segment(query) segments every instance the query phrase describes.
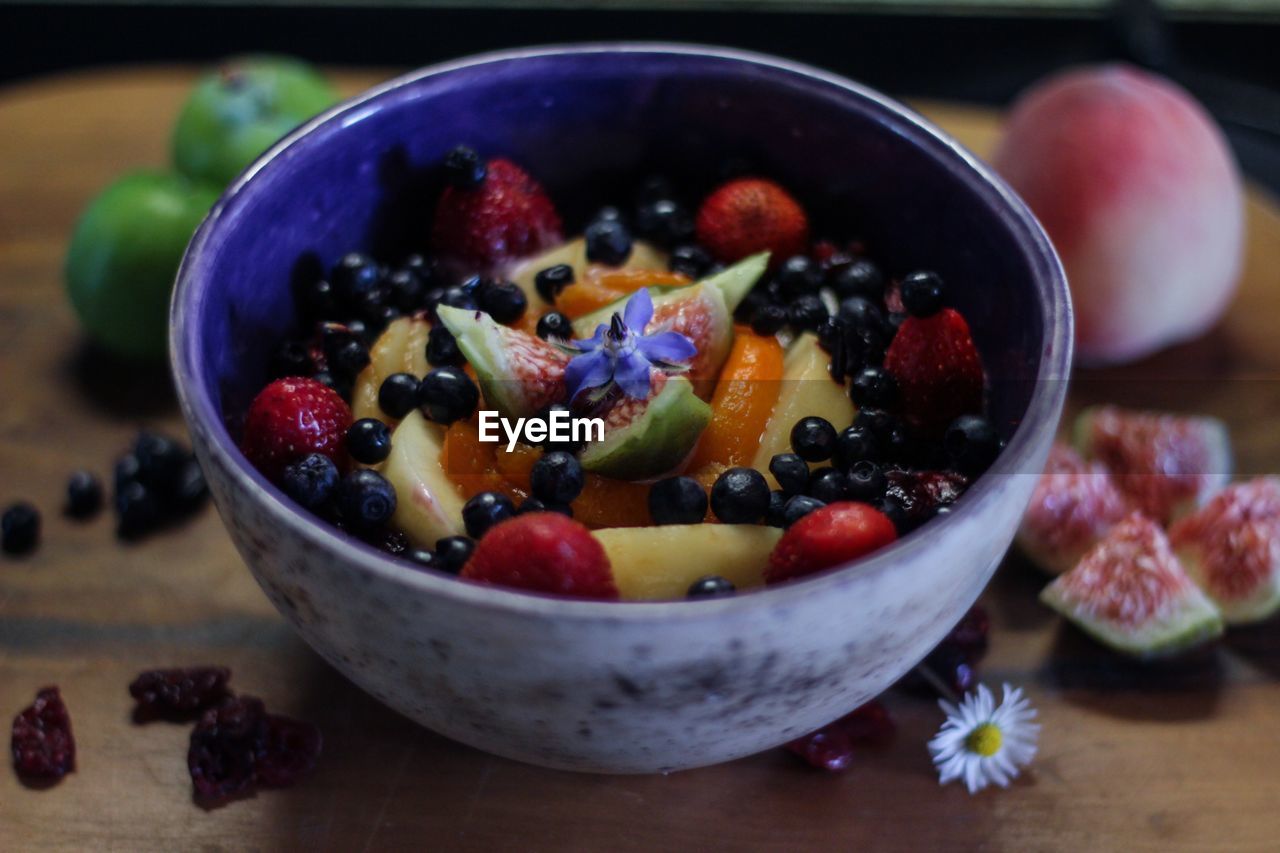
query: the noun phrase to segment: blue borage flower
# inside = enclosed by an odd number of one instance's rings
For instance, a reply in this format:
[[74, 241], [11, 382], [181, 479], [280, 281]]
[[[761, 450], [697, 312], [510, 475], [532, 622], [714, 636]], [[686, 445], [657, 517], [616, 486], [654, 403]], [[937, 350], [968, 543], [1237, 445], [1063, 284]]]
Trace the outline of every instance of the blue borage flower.
[[629, 397], [642, 400], [648, 397], [651, 389], [650, 374], [652, 368], [673, 372], [682, 372], [688, 369], [687, 362], [697, 354], [697, 348], [689, 338], [677, 332], [667, 330], [645, 335], [645, 331], [654, 314], [653, 302], [647, 289], [641, 288], [628, 300], [621, 313], [613, 313], [610, 323], [598, 325], [592, 338], [571, 341], [561, 347], [574, 355], [566, 367], [565, 380], [571, 402], [584, 392], [595, 389], [593, 396], [603, 397], [615, 384]]

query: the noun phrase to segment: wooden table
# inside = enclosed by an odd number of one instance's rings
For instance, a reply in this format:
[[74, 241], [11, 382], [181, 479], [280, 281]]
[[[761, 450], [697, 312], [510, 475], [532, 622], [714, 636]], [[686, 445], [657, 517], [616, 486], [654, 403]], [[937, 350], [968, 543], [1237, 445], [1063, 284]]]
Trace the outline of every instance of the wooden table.
[[[0, 767], [0, 849], [394, 849], [412, 847], [477, 849], [942, 848], [1275, 849], [1280, 826], [1280, 623], [1232, 632], [1220, 647], [1200, 657], [1150, 669], [1128, 664], [1085, 640], [1034, 601], [1045, 579], [1011, 558], [984, 597], [996, 623], [984, 679], [1025, 685], [1045, 725], [1035, 769], [1009, 789], [971, 797], [958, 786], [939, 787], [924, 745], [942, 719], [933, 703], [893, 692], [886, 698], [900, 729], [890, 748], [866, 754], [842, 777], [812, 772], [781, 751], [667, 777], [596, 777], [543, 770], [484, 755], [419, 728], [373, 701], [331, 670], [278, 617], [242, 565], [212, 509], [178, 530], [126, 546], [115, 541], [109, 516], [75, 525], [57, 514], [66, 473], [84, 465], [104, 474], [141, 423], [182, 430], [164, 372], [120, 371], [85, 349], [62, 293], [60, 269], [71, 224], [87, 198], [123, 169], [165, 163], [168, 127], [193, 75], [189, 68], [96, 72], [36, 81], [0, 93], [0, 503], [24, 496], [45, 510], [44, 544], [24, 560], [0, 559], [0, 721], [4, 726], [44, 683], [61, 685], [79, 743], [79, 770], [51, 790], [30, 790]], [[1280, 384], [1280, 213], [1256, 196], [1250, 202], [1251, 241], [1244, 287], [1227, 321], [1206, 338], [1127, 369], [1085, 376], [1075, 400], [1114, 398], [1212, 410], [1231, 421], [1243, 470], [1258, 473], [1280, 467]], [[323, 762], [304, 784], [206, 812], [192, 804], [185, 762], [188, 727], [163, 723], [132, 725], [126, 685], [141, 668], [204, 662], [231, 665], [236, 689], [262, 696], [270, 707], [317, 722], [327, 738]], [[980, 152], [988, 148], [997, 127], [992, 114], [928, 105], [924, 109]], [[339, 75], [352, 92], [381, 76], [365, 72]]]

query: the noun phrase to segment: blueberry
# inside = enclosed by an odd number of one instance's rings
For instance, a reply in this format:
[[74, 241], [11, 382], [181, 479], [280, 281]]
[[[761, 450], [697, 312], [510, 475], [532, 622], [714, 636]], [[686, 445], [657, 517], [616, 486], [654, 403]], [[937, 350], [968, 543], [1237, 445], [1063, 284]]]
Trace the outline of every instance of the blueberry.
[[382, 475], [371, 469], [358, 469], [346, 475], [340, 483], [338, 497], [343, 520], [354, 527], [369, 530], [387, 523], [395, 512], [397, 501], [395, 489]]
[[968, 476], [975, 476], [985, 471], [995, 459], [1000, 449], [1000, 441], [994, 427], [988, 419], [979, 415], [962, 415], [954, 420], [945, 431], [942, 442], [945, 453], [955, 468]]
[[880, 308], [867, 299], [855, 296], [843, 299], [839, 304], [836, 317], [845, 327], [854, 333], [865, 338], [883, 339], [885, 335], [885, 322], [884, 315]]
[[810, 471], [807, 464], [797, 453], [782, 453], [772, 456], [769, 465], [769, 470], [777, 481], [783, 492], [789, 496], [802, 492], [808, 484]]
[[433, 283], [437, 274], [437, 269], [435, 261], [417, 253], [406, 256], [400, 268], [413, 274], [426, 286]]
[[633, 241], [631, 234], [623, 223], [616, 219], [598, 219], [587, 226], [584, 234], [586, 245], [586, 256], [589, 261], [598, 262], [614, 267], [621, 266], [631, 254]]
[[527, 297], [517, 284], [509, 281], [497, 281], [489, 283], [477, 291], [477, 299], [480, 309], [490, 314], [494, 321], [506, 325], [516, 322], [524, 313], [527, 307]]
[[574, 513], [570, 504], [558, 503], [545, 503], [534, 496], [524, 500], [517, 509], [517, 515], [539, 512], [555, 512], [572, 518]]
[[816, 331], [829, 316], [827, 308], [820, 297], [815, 294], [805, 294], [796, 298], [789, 304], [787, 309], [789, 323], [798, 330]]
[[447, 287], [440, 296], [439, 303], [451, 307], [467, 310], [473, 310], [477, 308], [477, 304], [472, 294], [472, 288], [459, 285]]
[[387, 298], [392, 305], [402, 311], [407, 312], [415, 311], [421, 308], [425, 300], [426, 288], [419, 276], [410, 270], [402, 268], [392, 273], [387, 281]]
[[887, 443], [892, 432], [901, 426], [897, 418], [882, 409], [871, 407], [863, 407], [858, 412], [853, 422], [853, 426], [868, 430], [882, 445]]
[[726, 578], [715, 575], [709, 575], [694, 581], [689, 588], [687, 594], [688, 598], [708, 598], [731, 594], [736, 591], [735, 585]]
[[338, 298], [349, 307], [356, 308], [367, 293], [379, 287], [383, 279], [383, 269], [371, 257], [354, 251], [342, 257], [331, 272], [331, 279]]
[[[582, 449], [583, 443], [579, 441], [574, 441], [570, 438], [563, 441], [553, 441], [548, 433], [548, 438], [541, 444], [545, 452], [558, 451], [575, 454]], [[572, 419], [572, 410], [565, 403], [553, 403], [542, 410], [539, 414], [540, 419], [544, 420], [549, 424], [551, 423], [552, 413], [559, 411], [569, 413]], [[570, 429], [569, 434], [573, 435]]]
[[785, 527], [789, 527], [805, 516], [826, 505], [820, 500], [808, 495], [795, 495], [788, 500], [783, 513]]
[[185, 450], [168, 437], [155, 432], [141, 431], [135, 441], [133, 452], [138, 462], [137, 479], [162, 496], [170, 494], [188, 454]]
[[130, 483], [138, 481], [141, 469], [141, 465], [136, 453], [130, 451], [117, 458], [113, 471], [113, 480], [115, 492], [119, 493], [124, 487]]
[[573, 337], [572, 321], [563, 313], [556, 311], [550, 311], [539, 318], [536, 328], [537, 336], [545, 340], [554, 340], [566, 341]]
[[714, 261], [710, 254], [703, 248], [694, 244], [686, 244], [673, 249], [669, 258], [668, 267], [673, 272], [682, 274], [693, 280], [699, 279], [708, 274], [714, 265]]
[[161, 515], [159, 505], [153, 492], [141, 482], [135, 479], [124, 483], [116, 492], [114, 501], [117, 518], [117, 534], [124, 539], [138, 536], [152, 529], [159, 524]]
[[688, 211], [677, 202], [669, 198], [660, 198], [639, 206], [636, 211], [635, 224], [637, 233], [663, 247], [669, 247], [691, 239], [694, 232], [694, 220]]
[[435, 549], [436, 561], [434, 567], [446, 572], [454, 574], [459, 573], [475, 549], [475, 541], [465, 536], [451, 536], [437, 540]]
[[845, 328], [838, 318], [829, 316], [815, 329], [820, 347], [825, 351], [835, 356], [837, 347], [841, 344], [845, 335]]
[[879, 301], [883, 298], [884, 288], [884, 278], [878, 267], [867, 259], [857, 259], [838, 271], [831, 284], [839, 298], [860, 297], [868, 300]]
[[443, 178], [448, 186], [460, 189], [473, 189], [482, 184], [487, 175], [486, 164], [475, 149], [464, 145], [458, 145], [447, 153], [443, 162]]
[[416, 568], [424, 569], [429, 568], [440, 569], [440, 561], [435, 552], [427, 549], [415, 548], [411, 548], [400, 554], [401, 558], [410, 563]]
[[811, 474], [806, 490], [806, 494], [827, 504], [842, 501], [848, 499], [849, 484], [846, 475], [842, 472], [832, 467], [824, 467], [816, 470]]
[[465, 503], [462, 510], [463, 521], [468, 535], [474, 539], [479, 539], [490, 529], [497, 524], [515, 516], [515, 508], [511, 500], [501, 493], [489, 491], [479, 493]]
[[852, 400], [859, 407], [887, 408], [897, 401], [898, 387], [894, 377], [881, 367], [867, 366], [855, 374], [851, 380], [849, 393]]
[[391, 432], [386, 423], [374, 418], [362, 418], [355, 421], [348, 429], [346, 435], [347, 450], [356, 462], [367, 465], [375, 465], [385, 460], [391, 451]]
[[309, 348], [304, 342], [293, 340], [286, 340], [277, 347], [272, 356], [269, 370], [272, 377], [277, 378], [296, 376], [310, 376], [314, 370]]
[[575, 282], [575, 273], [573, 267], [568, 264], [559, 264], [541, 270], [537, 272], [534, 279], [535, 289], [545, 302], [553, 304], [564, 289]]
[[612, 205], [607, 205], [598, 209], [592, 218], [592, 222], [602, 221], [615, 222], [619, 222], [623, 221], [622, 211], [619, 207]]
[[450, 423], [469, 416], [475, 409], [479, 401], [479, 391], [475, 384], [459, 367], [437, 367], [428, 372], [419, 385], [417, 400], [429, 419], [439, 423]]
[[864, 459], [854, 463], [848, 470], [846, 480], [849, 499], [867, 503], [873, 503], [884, 495], [887, 484], [887, 480], [882, 469], [872, 461]]
[[329, 370], [316, 372], [311, 378], [315, 381], [338, 392], [340, 396], [347, 398], [351, 385], [349, 380], [341, 380], [334, 376]]
[[401, 419], [408, 415], [416, 406], [419, 381], [414, 375], [404, 372], [392, 374], [384, 379], [378, 391], [379, 408], [390, 418]]
[[189, 513], [203, 505], [209, 494], [207, 482], [202, 470], [194, 455], [189, 455], [183, 464], [172, 491], [173, 510], [179, 514]]
[[441, 324], [432, 327], [429, 331], [425, 350], [426, 360], [432, 367], [461, 367], [465, 362], [465, 358], [457, 344], [456, 339], [448, 328]]
[[569, 504], [578, 497], [584, 487], [584, 473], [581, 465], [575, 456], [562, 451], [553, 451], [546, 453], [534, 463], [531, 473], [531, 488], [533, 496], [548, 504]]
[[755, 334], [765, 336], [774, 335], [782, 329], [788, 321], [788, 312], [786, 308], [772, 303], [767, 303], [760, 306], [753, 314], [751, 320], [751, 328]]
[[767, 511], [770, 498], [770, 490], [764, 477], [756, 470], [744, 467], [734, 467], [723, 472], [716, 480], [711, 491], [710, 504], [715, 515], [722, 523], [753, 523], [759, 521]]
[[815, 293], [821, 285], [821, 269], [806, 255], [795, 255], [785, 260], [778, 269], [775, 277], [781, 292], [786, 298], [791, 299], [802, 295]]
[[298, 296], [298, 305], [299, 311], [304, 318], [311, 321], [322, 321], [335, 319], [339, 313], [339, 304], [337, 295], [331, 283], [325, 279], [315, 279], [301, 289]]
[[96, 476], [86, 470], [80, 470], [73, 473], [68, 480], [66, 490], [65, 514], [72, 518], [83, 519], [91, 517], [98, 512], [102, 504], [103, 492], [101, 483]]
[[349, 379], [353, 378], [370, 363], [370, 355], [367, 347], [362, 341], [352, 338], [335, 346], [328, 356], [328, 365], [331, 372], [336, 376]]
[[908, 274], [901, 282], [900, 289], [903, 306], [910, 315], [918, 317], [928, 317], [938, 312], [944, 305], [944, 288], [942, 280], [936, 273], [928, 271], [919, 271]]
[[313, 453], [285, 467], [281, 481], [281, 488], [293, 500], [307, 509], [314, 510], [328, 503], [337, 489], [340, 476], [338, 469], [332, 460], [323, 454]]
[[764, 522], [769, 526], [780, 528], [785, 527], [785, 508], [790, 496], [781, 490], [773, 490], [770, 494], [770, 499]]
[[18, 502], [9, 506], [0, 517], [0, 549], [9, 554], [24, 554], [34, 549], [39, 539], [41, 520], [38, 510], [30, 503]]
[[798, 456], [809, 462], [818, 462], [830, 459], [835, 449], [837, 436], [835, 429], [827, 419], [815, 416], [807, 416], [797, 421], [790, 433], [791, 447]]
[[678, 476], [660, 480], [653, 484], [648, 495], [648, 504], [650, 515], [654, 523], [659, 525], [672, 524], [695, 524], [704, 520], [708, 504], [707, 494], [702, 485], [690, 477]]
[[902, 504], [894, 497], [885, 495], [873, 503], [873, 506], [891, 520], [899, 534], [904, 534], [909, 530], [907, 514]]
[[860, 426], [856, 424], [843, 430], [837, 437], [834, 454], [834, 460], [838, 466], [847, 469], [864, 460], [876, 460], [879, 455], [878, 442], [873, 433], [865, 426]]

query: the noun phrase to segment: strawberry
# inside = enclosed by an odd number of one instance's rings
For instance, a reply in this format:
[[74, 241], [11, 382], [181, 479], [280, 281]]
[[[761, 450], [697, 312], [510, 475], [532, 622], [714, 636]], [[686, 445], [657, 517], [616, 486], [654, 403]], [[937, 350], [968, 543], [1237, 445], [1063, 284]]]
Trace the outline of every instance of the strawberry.
[[775, 546], [765, 573], [765, 582], [771, 584], [807, 575], [860, 558], [896, 540], [897, 534], [893, 523], [886, 515], [866, 504], [854, 502], [836, 502], [810, 512], [790, 527]]
[[309, 454], [318, 453], [327, 456], [341, 467], [345, 459], [345, 434], [352, 422], [352, 414], [346, 402], [332, 389], [311, 378], [287, 377], [270, 382], [253, 400], [246, 418], [241, 448], [247, 458], [269, 479], [277, 482], [286, 465]]
[[731, 263], [761, 251], [771, 251], [774, 264], [806, 251], [809, 229], [806, 214], [797, 201], [776, 183], [759, 178], [742, 178], [723, 184], [704, 200], [696, 218], [696, 235], [699, 242], [721, 261]]
[[506, 159], [489, 160], [485, 180], [475, 188], [449, 186], [443, 192], [436, 207], [431, 238], [432, 246], [439, 252], [476, 267], [490, 268], [502, 262], [535, 253], [561, 241], [561, 219], [541, 185], [517, 165]]
[[984, 380], [983, 366], [966, 321], [955, 309], [946, 308], [927, 318], [909, 317], [904, 319], [886, 354], [884, 366], [897, 382], [900, 389], [904, 417], [911, 426], [923, 432], [933, 433], [942, 430], [959, 415], [981, 412]]
[[480, 582], [535, 592], [589, 599], [613, 600], [619, 597], [608, 558], [602, 545], [585, 526], [559, 513], [535, 512], [514, 517], [491, 528], [478, 543], [471, 557], [461, 571], [461, 577]]

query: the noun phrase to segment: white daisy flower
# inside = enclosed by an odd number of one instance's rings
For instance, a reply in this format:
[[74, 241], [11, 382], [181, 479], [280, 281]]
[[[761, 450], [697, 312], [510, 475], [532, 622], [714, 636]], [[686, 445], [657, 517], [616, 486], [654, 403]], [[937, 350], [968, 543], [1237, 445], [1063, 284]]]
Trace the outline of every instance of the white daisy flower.
[[971, 794], [993, 783], [1005, 788], [1034, 757], [1040, 725], [1031, 721], [1037, 714], [1020, 689], [1004, 684], [1002, 701], [996, 706], [992, 694], [985, 685], [979, 685], [976, 692], [968, 694], [958, 706], [943, 700], [939, 704], [948, 717], [928, 746], [940, 774], [940, 785], [962, 778]]

